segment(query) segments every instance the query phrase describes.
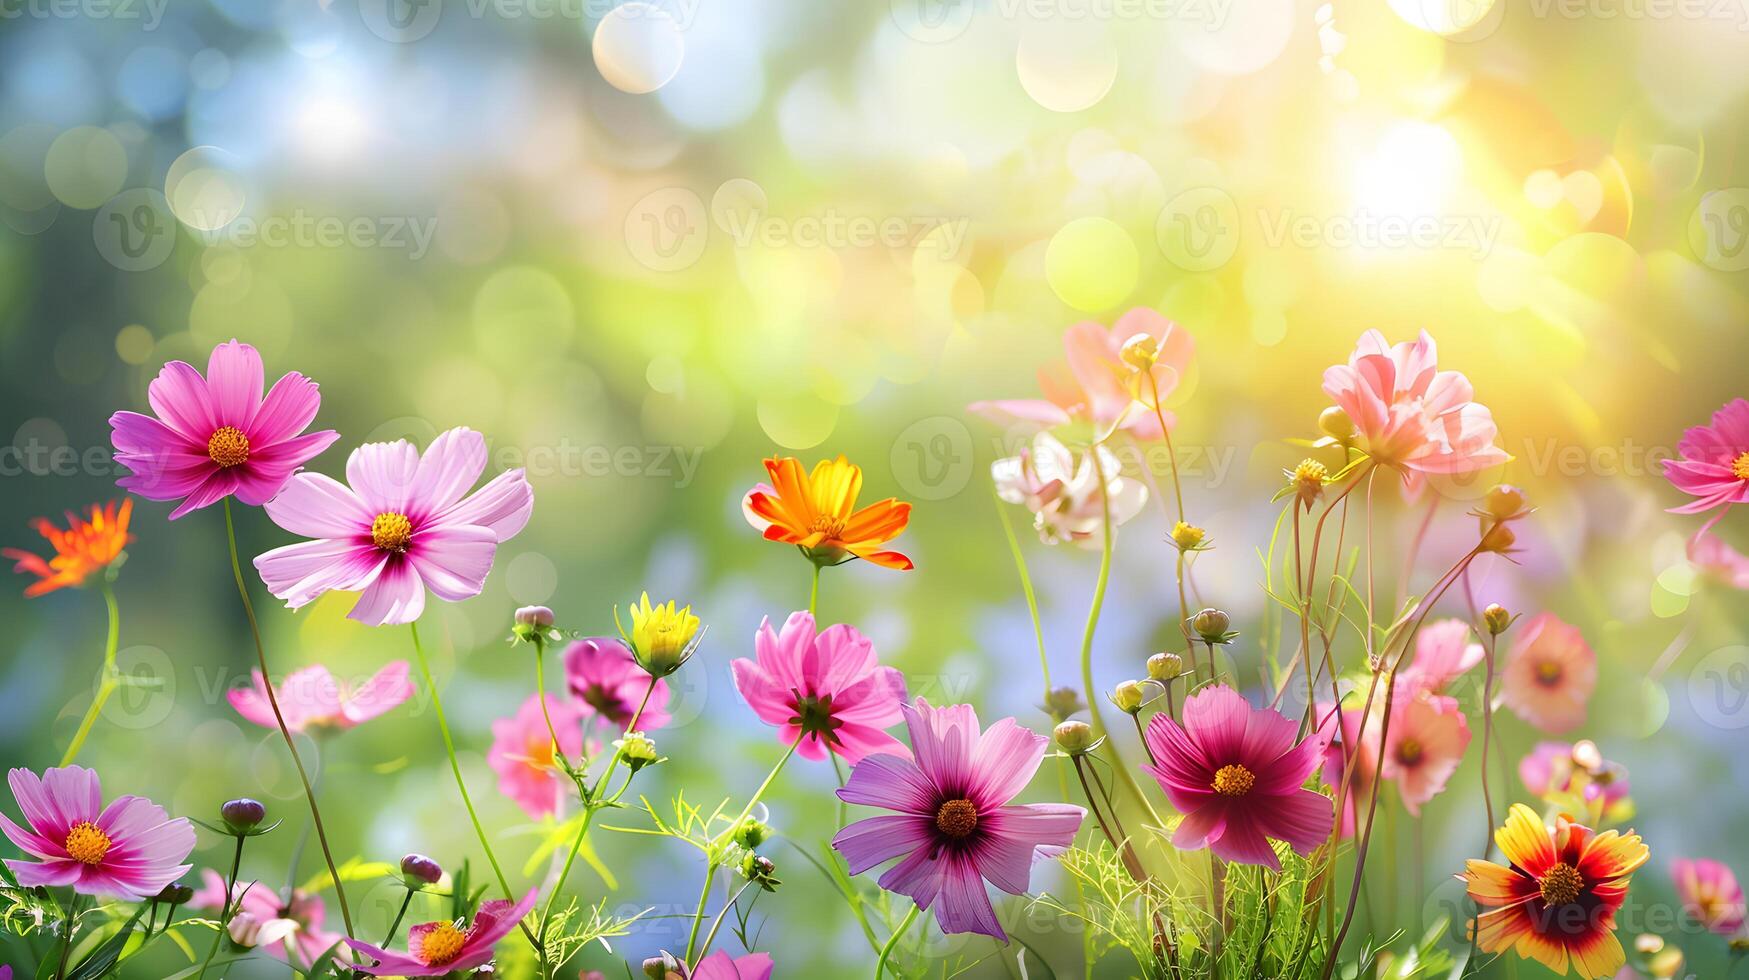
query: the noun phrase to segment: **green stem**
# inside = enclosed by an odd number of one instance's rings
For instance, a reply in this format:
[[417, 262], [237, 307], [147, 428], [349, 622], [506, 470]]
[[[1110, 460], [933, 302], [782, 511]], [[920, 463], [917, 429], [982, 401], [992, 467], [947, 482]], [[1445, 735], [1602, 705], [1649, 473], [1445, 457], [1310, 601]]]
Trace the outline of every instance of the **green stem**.
[[382, 943], [382, 947], [387, 948], [393, 941], [415, 894], [412, 889], [408, 889], [403, 901]]
[[821, 566], [817, 563], [812, 563], [813, 567], [809, 601], [808, 610], [811, 616], [816, 616], [817, 604], [821, 571]]
[[[495, 855], [467, 790], [455, 751], [454, 742], [442, 707], [440, 694], [418, 635], [416, 622], [409, 624], [412, 641], [420, 669], [430, 695], [449, 763], [460, 795], [482, 848], [504, 894], [514, 903], [516, 898]], [[526, 924], [519, 924], [520, 929], [536, 952], [544, 967], [546, 960], [544, 946]]]
[[64, 980], [76, 927], [76, 919], [79, 912], [80, 896], [75, 894], [68, 907], [67, 914], [65, 932], [55, 976], [56, 980]]
[[108, 619], [108, 625], [102, 675], [98, 689], [60, 763], [62, 767], [70, 766], [76, 758], [104, 705], [117, 686], [117, 672], [115, 663], [119, 638], [119, 608], [110, 582], [106, 575], [100, 578], [100, 588], [106, 604]]
[[[1092, 659], [1093, 644], [1111, 572], [1114, 547], [1111, 508], [1106, 476], [1100, 459], [1099, 444], [1095, 443], [1089, 450], [1100, 489], [1102, 509], [1102, 545], [1101, 560], [1081, 646], [1081, 673], [1095, 739], [1106, 733], [1093, 680]], [[1146, 800], [1119, 753], [1114, 740], [1107, 739], [1104, 746], [1112, 764], [1127, 789], [1137, 800], [1146, 804]]]
[[221, 905], [221, 911], [213, 942], [202, 964], [197, 980], [204, 977], [226, 934], [230, 917], [232, 896], [240, 870], [241, 855], [247, 837], [240, 834], [235, 837], [236, 843], [231, 870], [226, 882], [226, 888]]
[[566, 772], [570, 771], [569, 761], [563, 752], [552, 720], [544, 683], [544, 653], [545, 639], [537, 632], [532, 639], [536, 649], [536, 678], [538, 699], [550, 738], [550, 752]]
[[[697, 965], [694, 955], [714, 877], [721, 864], [721, 844], [724, 837], [732, 834], [749, 816], [758, 802], [793, 755], [800, 743], [800, 739], [792, 743], [765, 778], [736, 819], [712, 841], [708, 854], [707, 871], [690, 932], [684, 960], [689, 967]], [[698, 948], [698, 954], [701, 958], [706, 950]]]
[[875, 980], [881, 980], [887, 963], [893, 950], [898, 942], [919, 914], [919, 908], [914, 905], [883, 946], [876, 964]]
[[1042, 703], [1049, 707], [1052, 689], [1046, 643], [1035, 592], [1019, 541], [1014, 531], [1005, 506], [1000, 496], [996, 496], [998, 514], [1015, 563], [1037, 642], [1044, 692]]
[[314, 791], [294, 740], [281, 711], [266, 659], [258, 621], [241, 571], [230, 499], [227, 495], [223, 504], [230, 558], [235, 581], [257, 652], [263, 687], [281, 733], [298, 773], [340, 908], [347, 938], [355, 938], [348, 901], [330, 849]]

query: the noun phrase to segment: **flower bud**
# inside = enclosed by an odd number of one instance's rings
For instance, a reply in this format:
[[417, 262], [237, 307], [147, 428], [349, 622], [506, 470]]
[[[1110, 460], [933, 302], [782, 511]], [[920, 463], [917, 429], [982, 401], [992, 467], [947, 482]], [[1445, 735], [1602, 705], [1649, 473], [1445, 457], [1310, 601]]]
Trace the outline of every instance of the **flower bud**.
[[661, 761], [653, 741], [642, 733], [633, 731], [626, 733], [624, 737], [613, 742], [630, 771], [634, 773], [647, 766], [655, 764]]
[[1602, 769], [1604, 762], [1601, 752], [1593, 740], [1586, 739], [1574, 743], [1571, 750], [1571, 755], [1575, 765], [1588, 772], [1592, 772]]
[[152, 900], [161, 904], [176, 906], [187, 904], [192, 898], [195, 889], [177, 882], [165, 886]]
[[238, 912], [231, 919], [226, 928], [231, 940], [238, 946], [245, 948], [252, 948], [258, 944], [261, 922], [253, 914], [246, 912]]
[[1343, 409], [1333, 406], [1323, 410], [1319, 418], [1319, 429], [1342, 445], [1347, 445], [1352, 442], [1357, 431], [1352, 420]]
[[1684, 965], [1684, 953], [1678, 948], [1670, 946], [1651, 956], [1647, 964], [1654, 980], [1671, 980], [1680, 974]]
[[1491, 604], [1484, 609], [1483, 615], [1484, 623], [1492, 635], [1498, 636], [1505, 632], [1510, 626], [1513, 618], [1509, 611], [1499, 604]]
[[1147, 668], [1150, 679], [1163, 682], [1171, 681], [1181, 676], [1184, 672], [1183, 659], [1181, 655], [1169, 652], [1161, 652], [1148, 657]]
[[1182, 521], [1177, 521], [1171, 533], [1171, 541], [1182, 551], [1191, 551], [1199, 549], [1205, 541], [1206, 533], [1202, 528], [1194, 526]]
[[[630, 609], [632, 624], [629, 634], [622, 627], [621, 632], [638, 665], [653, 677], [665, 677], [675, 672], [694, 654], [703, 637], [700, 619], [691, 612], [690, 606], [679, 607], [675, 601], [652, 604], [646, 591]], [[617, 606], [615, 612], [616, 626], [619, 622]]]
[[1113, 703], [1121, 710], [1133, 715], [1139, 711], [1146, 699], [1146, 692], [1141, 682], [1133, 680], [1126, 680], [1115, 687], [1112, 696]]
[[1516, 535], [1505, 522], [1497, 522], [1484, 530], [1479, 547], [1479, 551], [1505, 555], [1511, 552], [1516, 541]]
[[782, 883], [775, 876], [775, 865], [769, 858], [749, 851], [742, 859], [739, 870], [743, 876], [766, 891], [774, 891]]
[[555, 621], [554, 613], [550, 608], [543, 606], [526, 606], [520, 608], [514, 613], [515, 624], [534, 627], [538, 629], [552, 627]]
[[1053, 719], [1060, 721], [1086, 708], [1082, 701], [1078, 690], [1070, 687], [1060, 687], [1051, 690], [1043, 707]]
[[439, 863], [430, 857], [416, 853], [409, 853], [400, 861], [400, 868], [409, 888], [417, 890], [423, 885], [434, 885], [440, 881], [443, 871]]
[[642, 972], [650, 980], [685, 980], [686, 972], [685, 964], [667, 951], [662, 951], [656, 956], [646, 959], [642, 964]]
[[226, 802], [221, 808], [221, 818], [232, 833], [239, 835], [249, 834], [265, 819], [266, 811], [263, 804], [253, 799], [241, 798]]
[[1093, 735], [1090, 725], [1081, 721], [1066, 721], [1057, 725], [1054, 730], [1054, 738], [1059, 747], [1071, 755], [1082, 755], [1092, 747]]
[[1485, 499], [1485, 511], [1491, 516], [1500, 521], [1511, 520], [1524, 514], [1526, 502], [1524, 492], [1515, 486], [1500, 483], [1489, 490]]
[[1159, 342], [1150, 334], [1143, 332], [1132, 335], [1126, 340], [1120, 350], [1120, 358], [1126, 365], [1139, 372], [1149, 371], [1159, 359]]
[[771, 831], [769, 826], [754, 818], [749, 817], [736, 827], [733, 837], [735, 843], [749, 850], [755, 849], [769, 838]]
[[1224, 644], [1230, 641], [1230, 617], [1224, 611], [1213, 608], [1205, 608], [1197, 613], [1192, 619], [1191, 624], [1192, 628], [1205, 643], [1214, 644]]
[[1321, 497], [1329, 476], [1328, 469], [1324, 464], [1316, 460], [1308, 458], [1303, 460], [1291, 471], [1287, 472], [1297, 496], [1303, 505], [1309, 509], [1312, 503]]

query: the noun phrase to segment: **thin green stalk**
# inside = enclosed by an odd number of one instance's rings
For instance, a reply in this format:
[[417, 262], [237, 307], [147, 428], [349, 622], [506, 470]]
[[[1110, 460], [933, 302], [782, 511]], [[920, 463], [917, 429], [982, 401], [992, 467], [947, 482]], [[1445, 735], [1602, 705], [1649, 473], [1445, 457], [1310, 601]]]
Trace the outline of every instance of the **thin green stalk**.
[[914, 904], [911, 909], [883, 946], [876, 964], [875, 980], [881, 980], [887, 963], [893, 950], [900, 939], [905, 933], [919, 914], [919, 908]]
[[107, 607], [108, 624], [102, 674], [98, 689], [60, 763], [62, 767], [70, 766], [76, 758], [104, 705], [117, 686], [117, 672], [115, 663], [119, 639], [119, 608], [110, 582], [106, 574], [99, 578], [100, 588]]
[[816, 615], [817, 604], [821, 571], [821, 566], [817, 563], [812, 563], [813, 568], [808, 609], [811, 617]]
[[[800, 743], [799, 739], [791, 744], [754, 793], [738, 817], [712, 841], [707, 860], [707, 871], [689, 935], [685, 958], [688, 967], [696, 966], [695, 954], [698, 938], [715, 875], [720, 865], [720, 845], [724, 837], [733, 833], [749, 816], [758, 802], [793, 755]], [[705, 950], [699, 948], [698, 956], [702, 957]]]
[[566, 772], [570, 772], [569, 760], [563, 753], [550, 712], [544, 681], [544, 653], [545, 639], [537, 631], [532, 640], [536, 648], [536, 682], [538, 699], [550, 738], [550, 752]]
[[[481, 846], [503, 892], [513, 903], [516, 898], [494, 853], [466, 787], [456, 754], [454, 743], [442, 706], [440, 694], [418, 635], [416, 621], [408, 624], [418, 664], [430, 695], [451, 770], [466, 810]], [[546, 958], [543, 944], [525, 924], [518, 925], [540, 959], [544, 971]]]
[[[750, 878], [738, 888], [725, 904], [713, 921], [711, 928], [706, 934], [700, 953], [701, 958], [710, 947], [728, 913], [738, 902], [740, 897], [755, 883]], [[750, 903], [749, 915], [753, 904]]]
[[231, 565], [235, 581], [257, 651], [259, 667], [270, 706], [299, 776], [341, 912], [347, 938], [355, 938], [349, 905], [328, 842], [314, 791], [294, 740], [281, 711], [266, 659], [259, 624], [241, 571], [230, 499], [227, 495], [223, 501], [223, 506]]
[[72, 947], [81, 896], [75, 894], [68, 907], [64, 939], [61, 949], [55, 976], [55, 980], [64, 980], [68, 964], [69, 955]]
[[[835, 773], [841, 790], [847, 785], [847, 777], [839, 758], [833, 751], [830, 755]], [[847, 803], [840, 797], [837, 801], [837, 826], [840, 830], [847, 825]]]
[[[1106, 733], [1093, 680], [1092, 659], [1093, 644], [1111, 572], [1114, 544], [1111, 508], [1106, 478], [1099, 452], [1100, 446], [1096, 442], [1089, 450], [1100, 489], [1102, 509], [1102, 543], [1101, 560], [1081, 646], [1081, 674], [1095, 739]], [[1125, 764], [1114, 740], [1107, 738], [1105, 748], [1111, 762], [1128, 791], [1145, 806], [1147, 801]]]
[[381, 945], [386, 949], [393, 941], [415, 894], [412, 889], [408, 889], [396, 915]]
[[1015, 563], [1037, 642], [1044, 692], [1042, 703], [1049, 704], [1052, 689], [1046, 643], [1035, 592], [1019, 541], [1014, 531], [1005, 506], [1000, 496], [996, 496], [997, 511]]
[[213, 941], [202, 964], [197, 980], [204, 977], [226, 934], [231, 913], [232, 896], [240, 870], [240, 860], [246, 839], [246, 835], [238, 834], [235, 838], [236, 842], [231, 870], [226, 882], [226, 888], [221, 905], [221, 912]]

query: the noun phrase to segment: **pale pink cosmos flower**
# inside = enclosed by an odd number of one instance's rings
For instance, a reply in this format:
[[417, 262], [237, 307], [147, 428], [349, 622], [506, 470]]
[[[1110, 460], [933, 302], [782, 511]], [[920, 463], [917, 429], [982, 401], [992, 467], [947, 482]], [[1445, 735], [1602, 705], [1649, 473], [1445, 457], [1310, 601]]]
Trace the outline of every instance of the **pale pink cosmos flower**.
[[1437, 370], [1437, 350], [1433, 338], [1423, 330], [1418, 340], [1391, 346], [1377, 330], [1364, 333], [1347, 364], [1327, 368], [1322, 388], [1354, 422], [1361, 448], [1380, 463], [1395, 468], [1416, 481], [1428, 474], [1466, 474], [1506, 462], [1510, 456], [1494, 445], [1498, 430], [1488, 408], [1474, 402], [1474, 388], [1461, 372]]
[[[499, 778], [498, 787], [501, 793], [515, 802], [532, 818], [537, 819], [554, 814], [573, 786], [565, 776], [553, 751], [555, 732], [559, 750], [568, 758], [577, 758], [583, 753], [584, 743], [581, 727], [585, 714], [583, 706], [568, 698], [546, 697], [546, 709], [544, 713], [539, 695], [530, 695], [513, 716], [492, 722], [493, 741], [486, 759]], [[551, 716], [552, 728], [547, 727], [547, 714]]]
[[1380, 725], [1377, 711], [1362, 729], [1361, 720], [1364, 712], [1358, 707], [1337, 710], [1330, 702], [1319, 702], [1316, 707], [1319, 734], [1323, 742], [1321, 778], [1335, 795], [1340, 792], [1351, 754], [1355, 770], [1349, 780], [1342, 808], [1340, 833], [1344, 839], [1354, 836], [1359, 823], [1357, 816], [1361, 807], [1370, 803], [1374, 778], [1381, 764], [1379, 755]]
[[245, 504], [259, 506], [275, 496], [299, 467], [332, 444], [339, 435], [331, 429], [303, 434], [319, 410], [318, 385], [294, 371], [281, 377], [263, 398], [264, 366], [254, 347], [233, 340], [212, 350], [205, 378], [188, 362], [169, 361], [148, 387], [148, 401], [156, 417], [121, 410], [110, 418], [116, 460], [132, 472], [117, 484], [149, 500], [182, 500], [169, 516], [172, 520], [234, 494]]
[[[1122, 477], [1118, 458], [1102, 445], [1083, 453], [1078, 463], [1071, 451], [1050, 433], [1041, 431], [1018, 456], [997, 459], [990, 469], [1000, 500], [1024, 506], [1034, 514], [1034, 527], [1044, 543], [1072, 542], [1087, 548], [1100, 547], [1108, 507], [1114, 527], [1123, 525], [1140, 513], [1147, 499], [1147, 488], [1140, 482]], [[1101, 490], [1100, 473], [1105, 477], [1104, 494]]]
[[452, 921], [428, 922], [409, 928], [407, 953], [393, 952], [350, 938], [345, 941], [360, 954], [376, 961], [375, 965], [354, 967], [367, 975], [389, 977], [428, 977], [472, 970], [491, 961], [495, 945], [512, 931], [534, 906], [540, 891], [532, 888], [514, 907], [508, 900], [486, 901], [479, 906], [471, 923], [465, 929]]
[[1749, 400], [1738, 398], [1727, 404], [1714, 414], [1710, 425], [1693, 427], [1687, 430], [1677, 448], [1681, 458], [1663, 461], [1665, 475], [1676, 488], [1696, 499], [1671, 509], [1671, 513], [1692, 514], [1749, 501]]
[[266, 507], [267, 515], [284, 530], [316, 539], [275, 549], [253, 561], [270, 591], [296, 609], [328, 591], [362, 592], [348, 617], [372, 626], [415, 622], [424, 609], [426, 589], [445, 601], [458, 601], [481, 593], [499, 545], [521, 531], [532, 513], [533, 493], [522, 469], [507, 470], [470, 495], [487, 463], [487, 447], [481, 433], [461, 427], [439, 434], [422, 456], [405, 440], [359, 446], [345, 465], [348, 485], [319, 474], [298, 473]]
[[[342, 935], [324, 929], [325, 905], [320, 896], [293, 889], [287, 901], [271, 888], [258, 882], [238, 882], [231, 896], [236, 913], [253, 917], [255, 925], [251, 931], [254, 943], [275, 959], [286, 961], [288, 949], [297, 951], [297, 964], [307, 966], [342, 940]], [[191, 908], [221, 910], [225, 901], [225, 879], [213, 869], [202, 869], [203, 886], [189, 901]], [[343, 961], [350, 960], [350, 952], [342, 948], [337, 954]]]
[[639, 667], [632, 652], [618, 639], [609, 637], [592, 637], [572, 643], [565, 649], [564, 660], [567, 685], [571, 694], [581, 702], [582, 715], [595, 718], [598, 727], [610, 726], [622, 733], [628, 730], [647, 689], [650, 697], [638, 719], [637, 730], [647, 732], [665, 726], [671, 719], [667, 709], [671, 691], [665, 680], [657, 680], [651, 690], [651, 676]]
[[1383, 777], [1395, 781], [1406, 809], [1413, 816], [1419, 816], [1421, 806], [1444, 790], [1466, 751], [1471, 738], [1466, 718], [1454, 699], [1443, 697], [1415, 696], [1395, 703], [1384, 759]]
[[877, 880], [882, 889], [911, 898], [920, 910], [933, 910], [944, 934], [974, 932], [1007, 941], [985, 888], [985, 882], [1016, 896], [1028, 892], [1032, 868], [1038, 856], [1056, 856], [1070, 846], [1086, 812], [1068, 804], [1013, 804], [1009, 802], [1027, 786], [1044, 757], [1048, 740], [1006, 717], [982, 731], [972, 705], [935, 708], [920, 698], [903, 708], [915, 759], [884, 753], [869, 754], [853, 767], [847, 785], [836, 792], [843, 801], [897, 811], [852, 823], [834, 837], [831, 845], [845, 857], [850, 874], [861, 874], [891, 859], [902, 858]]
[[730, 663], [737, 691], [764, 723], [778, 728], [784, 744], [800, 742], [797, 751], [806, 759], [821, 760], [831, 751], [853, 765], [871, 753], [905, 753], [904, 746], [884, 730], [902, 721], [906, 688], [900, 671], [879, 664], [872, 642], [852, 626], [837, 624], [817, 633], [814, 616], [801, 610], [789, 615], [780, 632], [774, 632], [767, 618], [755, 633], [755, 659], [739, 658]]
[[1688, 561], [1704, 573], [1721, 583], [1737, 589], [1749, 590], [1749, 556], [1744, 555], [1718, 537], [1710, 533], [1703, 532], [1689, 541], [1686, 548]]
[[770, 954], [762, 952], [752, 953], [733, 958], [726, 951], [718, 951], [698, 961], [688, 980], [770, 980], [774, 965]]
[[[407, 661], [393, 661], [354, 689], [339, 681], [323, 666], [317, 665], [294, 671], [274, 691], [288, 731], [298, 733], [313, 729], [346, 730], [378, 716], [407, 701], [414, 692]], [[252, 671], [253, 687], [246, 689], [234, 689], [227, 692], [229, 703], [246, 720], [267, 728], [278, 727], [268, 696], [267, 685], [259, 668]]]
[[1745, 893], [1729, 867], [1717, 860], [1703, 859], [1678, 859], [1672, 863], [1672, 875], [1679, 899], [1685, 912], [1710, 932], [1725, 936], [1733, 936], [1742, 929], [1746, 918]]
[[1503, 700], [1520, 718], [1543, 731], [1554, 734], [1574, 729], [1586, 719], [1587, 703], [1597, 682], [1596, 656], [1577, 628], [1566, 623], [1547, 611], [1533, 618], [1520, 630], [1503, 673]]
[[163, 808], [139, 796], [123, 795], [104, 807], [97, 773], [77, 766], [46, 769], [41, 777], [23, 768], [10, 769], [8, 781], [28, 828], [19, 826], [0, 813], [0, 831], [26, 854], [28, 859], [4, 861], [22, 886], [69, 886], [79, 894], [142, 900], [155, 895], [192, 868], [183, 862], [195, 846], [196, 836], [187, 818], [170, 819]]
[[[1180, 383], [1194, 354], [1194, 342], [1188, 333], [1153, 309], [1138, 307], [1123, 314], [1109, 330], [1097, 322], [1083, 321], [1069, 328], [1064, 335], [1065, 361], [1040, 370], [1037, 379], [1046, 399], [978, 401], [969, 406], [969, 410], [1003, 424], [1018, 422], [1054, 427], [1076, 420], [1089, 421], [1102, 432], [1117, 423], [1139, 440], [1156, 440], [1164, 437], [1153, 409], [1132, 405], [1137, 396], [1153, 399], [1146, 380], [1119, 357], [1125, 343], [1140, 333], [1156, 342], [1159, 356], [1151, 368], [1161, 401], [1165, 401]], [[1161, 410], [1168, 426], [1176, 424], [1172, 412]]]
[[1485, 651], [1482, 645], [1475, 641], [1471, 627], [1463, 621], [1454, 618], [1439, 621], [1423, 627], [1417, 634], [1415, 653], [1410, 665], [1399, 674], [1398, 683], [1403, 686], [1397, 696], [1402, 697], [1406, 691], [1411, 695], [1422, 693], [1437, 695], [1444, 694], [1451, 682], [1469, 671], [1484, 659]]

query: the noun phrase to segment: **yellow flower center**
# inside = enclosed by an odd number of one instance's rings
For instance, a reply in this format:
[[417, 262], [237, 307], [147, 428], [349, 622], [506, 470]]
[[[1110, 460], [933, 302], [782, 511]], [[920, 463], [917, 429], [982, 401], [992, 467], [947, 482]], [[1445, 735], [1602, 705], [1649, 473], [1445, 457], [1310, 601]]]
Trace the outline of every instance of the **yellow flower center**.
[[427, 966], [440, 966], [453, 961], [460, 953], [467, 937], [467, 932], [458, 928], [451, 922], [439, 923], [424, 936], [421, 951], [421, 958]]
[[820, 515], [815, 518], [808, 528], [811, 533], [821, 533], [828, 539], [835, 539], [843, 533], [846, 527], [846, 521], [842, 518], [829, 515]]
[[1537, 681], [1546, 686], [1553, 686], [1561, 680], [1563, 675], [1563, 668], [1560, 662], [1553, 660], [1543, 660], [1536, 664], [1535, 670]]
[[1205, 535], [1205, 530], [1179, 520], [1175, 525], [1171, 534], [1172, 541], [1182, 550], [1190, 550], [1195, 548], [1203, 542]]
[[223, 469], [243, 464], [249, 457], [249, 441], [243, 432], [233, 426], [225, 426], [216, 430], [209, 439], [208, 452], [210, 458]]
[[975, 829], [978, 823], [978, 814], [976, 806], [968, 799], [952, 799], [942, 804], [938, 810], [935, 822], [938, 829], [950, 838], [962, 839], [970, 835]]
[[1544, 901], [1551, 906], [1559, 906], [1569, 904], [1578, 899], [1585, 884], [1583, 876], [1571, 865], [1564, 863], [1557, 863], [1546, 872], [1539, 883], [1541, 895]]
[[93, 823], [88, 821], [79, 821], [71, 827], [64, 843], [65, 850], [71, 858], [84, 864], [95, 866], [102, 862], [112, 844], [111, 839]]
[[1296, 481], [1303, 484], [1322, 485], [1328, 477], [1328, 469], [1324, 464], [1312, 459], [1305, 459], [1296, 466], [1293, 476]]
[[372, 541], [375, 546], [382, 549], [397, 552], [405, 552], [412, 536], [413, 530], [410, 520], [404, 514], [389, 512], [377, 514], [373, 521], [371, 531]]
[[1735, 459], [1732, 465], [1732, 469], [1733, 475], [1742, 480], [1749, 480], [1749, 451], [1746, 451]]
[[1398, 760], [1405, 765], [1413, 765], [1419, 762], [1423, 754], [1423, 748], [1419, 742], [1413, 739], [1405, 739], [1398, 748]]
[[1255, 776], [1247, 767], [1237, 764], [1225, 765], [1216, 772], [1212, 785], [1213, 790], [1223, 795], [1234, 797], [1243, 796], [1251, 790], [1255, 783]]

